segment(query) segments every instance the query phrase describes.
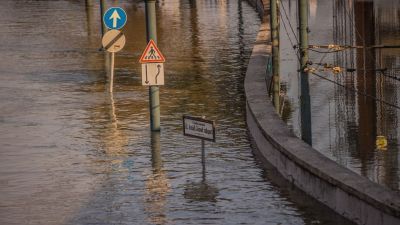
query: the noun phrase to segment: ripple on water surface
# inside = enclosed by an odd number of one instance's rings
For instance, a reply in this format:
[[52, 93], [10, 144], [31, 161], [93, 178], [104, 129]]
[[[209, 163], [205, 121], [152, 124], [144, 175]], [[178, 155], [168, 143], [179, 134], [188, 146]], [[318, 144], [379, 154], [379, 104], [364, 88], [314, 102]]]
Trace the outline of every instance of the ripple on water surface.
[[[148, 90], [141, 85], [139, 57], [145, 45], [144, 3], [140, 1], [117, 1], [128, 13], [128, 21], [124, 30], [127, 40], [124, 50], [116, 55], [115, 85], [113, 94], [106, 93], [107, 58], [99, 50], [100, 44], [99, 1], [23, 1], [1, 0], [0, 5], [0, 27], [3, 32], [0, 38], [0, 111], [0, 224], [336, 224], [338, 219], [312, 212], [315, 208], [294, 199], [304, 194], [296, 194], [281, 181], [273, 181], [277, 176], [268, 169], [263, 169], [254, 158], [246, 130], [243, 81], [247, 63], [260, 23], [256, 13], [245, 1], [185, 1], [171, 0], [159, 1], [157, 9], [159, 46], [166, 57], [166, 85], [160, 88], [162, 133], [149, 133]], [[199, 140], [183, 137], [181, 127], [183, 114], [203, 116], [217, 121], [217, 143], [206, 143], [206, 164], [204, 170], [201, 161], [201, 145]], [[116, 5], [116, 1], [106, 1], [108, 6]]]

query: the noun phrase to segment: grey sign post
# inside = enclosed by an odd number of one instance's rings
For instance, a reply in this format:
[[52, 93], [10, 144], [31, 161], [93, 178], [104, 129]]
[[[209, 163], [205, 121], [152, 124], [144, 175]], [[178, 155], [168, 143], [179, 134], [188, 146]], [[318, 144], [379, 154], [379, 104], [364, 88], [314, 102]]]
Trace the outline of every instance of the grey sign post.
[[103, 36], [102, 41], [103, 48], [107, 51], [111, 53], [111, 64], [110, 79], [110, 83], [109, 92], [113, 92], [114, 62], [115, 53], [119, 51], [124, 47], [126, 40], [124, 35], [121, 31], [117, 30], [110, 30]]

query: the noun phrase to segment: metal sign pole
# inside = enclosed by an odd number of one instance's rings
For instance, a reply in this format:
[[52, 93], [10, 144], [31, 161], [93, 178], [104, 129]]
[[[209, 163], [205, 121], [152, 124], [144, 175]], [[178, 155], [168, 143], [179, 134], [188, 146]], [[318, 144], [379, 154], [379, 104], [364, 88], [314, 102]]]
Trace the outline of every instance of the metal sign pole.
[[205, 141], [203, 140], [201, 140], [202, 150], [202, 170], [203, 180], [205, 180], [205, 173], [206, 169], [205, 160]]
[[201, 159], [203, 175], [204, 179], [205, 179], [206, 164], [205, 145], [205, 141], [211, 141], [215, 142], [216, 138], [215, 137], [215, 122], [210, 120], [206, 120], [204, 115], [200, 118], [193, 117], [184, 115], [183, 118], [183, 134], [186, 136], [197, 138], [201, 139]]
[[110, 83], [109, 92], [112, 93], [113, 91], [113, 87], [114, 71], [114, 60], [115, 54], [113, 51], [111, 54], [111, 66], [110, 70], [111, 68], [110, 75]]
[[202, 172], [203, 182], [205, 179], [206, 173], [206, 169], [205, 154], [205, 141], [203, 140], [201, 140], [202, 152]]
[[[203, 176], [205, 176], [205, 143], [204, 139], [201, 140], [202, 152], [202, 164]], [[205, 119], [205, 117], [203, 114], [202, 119]]]
[[[160, 131], [160, 108], [159, 87], [157, 86], [150, 86], [149, 89], [150, 116], [150, 121], [151, 131]], [[146, 0], [145, 2], [146, 14], [147, 36], [147, 41], [154, 40], [154, 42], [157, 42], [156, 23], [156, 12], [155, 5], [156, 1], [154, 0]]]
[[[118, 7], [112, 7], [108, 9], [105, 13], [103, 13], [104, 9], [104, 0], [100, 0], [100, 7], [102, 14], [102, 33], [107, 29], [104, 27], [111, 29], [104, 34], [102, 40], [103, 49], [107, 51], [113, 53], [111, 54], [110, 83], [109, 92], [112, 93], [113, 91], [114, 64], [115, 57], [114, 53], [120, 51], [124, 47], [125, 43], [125, 37], [123, 33], [119, 31], [125, 24], [127, 19], [126, 12], [122, 8]], [[108, 57], [106, 57], [106, 64], [108, 60]]]
[[205, 141], [203, 140], [201, 140], [202, 152], [202, 162], [204, 168], [205, 166]]
[[[107, 51], [111, 53], [110, 71], [110, 75], [109, 79], [110, 81], [109, 92], [112, 93], [113, 91], [114, 69], [115, 57], [115, 52], [119, 51], [124, 47], [125, 43], [125, 37], [123, 33], [117, 30], [109, 30], [103, 37], [102, 42], [103, 48]], [[109, 56], [108, 53], [107, 56]]]
[[106, 31], [106, 28], [103, 20], [103, 16], [105, 12], [104, 13], [105, 4], [105, 0], [100, 0], [100, 13], [101, 29], [101, 33], [103, 37]]

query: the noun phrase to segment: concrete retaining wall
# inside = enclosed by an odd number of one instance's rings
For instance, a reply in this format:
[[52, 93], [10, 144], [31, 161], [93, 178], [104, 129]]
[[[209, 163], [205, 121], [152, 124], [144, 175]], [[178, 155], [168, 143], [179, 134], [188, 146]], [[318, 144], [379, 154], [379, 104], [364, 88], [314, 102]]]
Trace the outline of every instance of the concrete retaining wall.
[[269, 6], [269, 0], [247, 0], [253, 3], [264, 17], [249, 63], [245, 80], [245, 92], [247, 100], [247, 123], [249, 131], [261, 155], [273, 165], [280, 173], [285, 178], [311, 196], [345, 217], [358, 224], [375, 225], [386, 224], [400, 225], [400, 195], [357, 174], [329, 159], [302, 141], [293, 134], [275, 112], [272, 104], [267, 94], [267, 84], [270, 78], [266, 71], [268, 59], [271, 55], [269, 20], [266, 9], [259, 6]]

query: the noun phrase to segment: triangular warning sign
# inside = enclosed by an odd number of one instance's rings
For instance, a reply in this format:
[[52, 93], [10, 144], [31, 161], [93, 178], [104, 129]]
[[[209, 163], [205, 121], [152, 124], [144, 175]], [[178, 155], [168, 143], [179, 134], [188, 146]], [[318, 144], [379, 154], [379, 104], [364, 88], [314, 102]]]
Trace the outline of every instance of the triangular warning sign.
[[152, 40], [150, 40], [141, 57], [139, 61], [141, 63], [161, 63], [165, 62], [165, 59], [161, 52], [157, 47], [154, 41]]

